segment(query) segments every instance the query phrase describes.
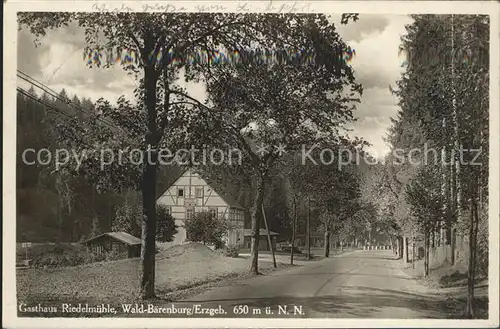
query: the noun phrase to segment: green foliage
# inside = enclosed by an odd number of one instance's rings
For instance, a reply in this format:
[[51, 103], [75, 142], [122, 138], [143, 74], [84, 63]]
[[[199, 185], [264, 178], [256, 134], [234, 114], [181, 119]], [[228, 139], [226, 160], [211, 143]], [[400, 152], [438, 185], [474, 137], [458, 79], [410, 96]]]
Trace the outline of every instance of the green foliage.
[[[363, 88], [354, 81], [353, 69], [343, 60], [344, 52], [351, 50], [342, 40], [325, 15], [234, 14], [130, 13], [25, 13], [18, 14], [19, 27], [28, 27], [36, 37], [44, 36], [47, 29], [57, 28], [73, 22], [84, 28], [87, 46], [84, 53], [89, 67], [108, 67], [114, 63], [115, 54], [127, 50], [135, 53], [134, 60], [121, 61], [122, 67], [138, 79], [140, 87], [134, 92], [140, 106], [135, 107], [125, 100], [120, 100], [117, 109], [102, 101], [96, 112], [110, 117], [126, 132], [122, 134], [91, 125], [93, 132], [89, 134], [77, 121], [65, 127], [59, 134], [67, 143], [81, 149], [85, 145], [94, 145], [96, 155], [105, 148], [124, 149], [128, 146], [145, 148], [165, 145], [181, 147], [184, 143], [237, 146], [245, 150], [247, 175], [259, 192], [254, 205], [254, 224], [261, 207], [265, 176], [277, 157], [272, 153], [261, 158], [255, 154], [255, 142], [265, 142], [272, 147], [282, 143], [290, 150], [305, 141], [315, 140], [318, 132], [336, 135], [340, 126], [353, 120], [352, 111]], [[98, 186], [98, 190], [108, 190], [118, 187], [142, 187], [145, 202], [144, 209], [149, 225], [154, 226], [153, 210], [156, 165], [135, 166], [112, 163], [105, 171], [96, 169], [97, 157], [92, 155], [84, 163], [79, 173]], [[204, 78], [214, 108], [207, 112], [208, 106], [189, 96], [187, 92], [173, 83], [182, 69], [187, 80], [199, 81]], [[243, 62], [229, 65], [210, 62], [171, 61], [167, 53], [186, 58], [194, 57], [201, 51], [211, 54], [222, 52], [242, 54]], [[264, 64], [247, 54], [271, 52], [285, 54], [296, 53], [298, 49], [315, 59], [306, 65], [299, 65], [305, 58], [278, 60], [277, 66]], [[358, 19], [356, 14], [347, 14], [342, 17], [342, 24]], [[245, 128], [252, 122], [258, 125], [257, 133]], [[148, 296], [154, 294], [153, 284], [148, 286]], [[155, 244], [152, 237], [144, 242], [149, 246]], [[146, 282], [153, 281], [153, 275], [149, 272]], [[302, 125], [307, 120], [312, 125]], [[206, 136], [213, 131], [214, 135]]]
[[239, 248], [236, 246], [226, 246], [223, 248], [224, 254], [226, 257], [237, 258], [239, 257]]
[[224, 244], [224, 238], [227, 233], [228, 227], [227, 223], [222, 219], [219, 218], [208, 211], [196, 212], [191, 219], [187, 219], [184, 224], [188, 241], [197, 242], [202, 242], [205, 244], [214, 244], [217, 249], [222, 248]]
[[[213, 105], [196, 112], [190, 112], [190, 117], [177, 134], [185, 144], [203, 144], [209, 148], [238, 149], [242, 155], [242, 164], [228, 168], [250, 183], [254, 193], [252, 205], [252, 228], [259, 226], [262, 206], [273, 183], [270, 177], [281, 159], [280, 149], [290, 153], [298, 152], [302, 144], [312, 145], [317, 142], [326, 140], [334, 144], [340, 144], [344, 140], [340, 135], [346, 124], [354, 120], [353, 112], [362, 92], [362, 87], [355, 80], [353, 68], [341, 57], [343, 53], [351, 50], [338, 34], [335, 26], [322, 15], [292, 16], [286, 17], [295, 21], [286, 33], [293, 42], [293, 47], [300, 47], [301, 52], [310, 56], [312, 60], [307, 61], [303, 58], [271, 61], [244, 61], [238, 65], [221, 65], [200, 69], [206, 82], [209, 101]], [[284, 206], [271, 207], [276, 222], [268, 223], [271, 229], [277, 224], [289, 223]], [[260, 152], [262, 145], [266, 150]], [[289, 227], [282, 231], [290, 231]], [[290, 49], [285, 44], [284, 49]], [[210, 167], [206, 172], [211, 173]]]
[[142, 208], [142, 201], [140, 197], [140, 194], [133, 191], [127, 191], [124, 196], [124, 201], [122, 205], [117, 208], [115, 217], [112, 222], [112, 231], [123, 231], [137, 237], [141, 236]]
[[428, 166], [420, 168], [420, 169], [410, 183], [406, 188], [405, 195], [406, 200], [410, 206], [411, 213], [418, 222], [418, 226], [423, 232], [428, 231], [436, 227], [437, 224], [445, 220], [443, 208], [445, 201], [441, 188], [440, 176], [439, 171], [436, 167]]
[[156, 211], [157, 217], [157, 233], [156, 237], [157, 241], [164, 242], [169, 242], [173, 240], [174, 236], [177, 232], [177, 227], [175, 224], [175, 219], [170, 215], [165, 207], [157, 205]]
[[[113, 219], [112, 226], [112, 231], [123, 231], [137, 237], [141, 237], [141, 228], [143, 215], [142, 202], [140, 194], [133, 191], [129, 191], [124, 195], [125, 200], [123, 204], [117, 209], [115, 218]], [[157, 231], [156, 239], [161, 242], [167, 242], [172, 241], [174, 236], [177, 232], [177, 227], [175, 224], [175, 220], [168, 212], [166, 208], [158, 204], [156, 207]]]
[[[446, 198], [442, 206], [450, 212], [449, 219], [456, 225], [460, 211], [468, 208], [467, 200], [482, 195], [483, 201], [486, 196], [488, 170], [486, 146], [488, 142], [488, 55], [488, 17], [480, 15], [415, 15], [413, 24], [407, 25], [407, 34], [402, 37], [401, 51], [406, 58], [406, 69], [392, 92], [398, 97], [401, 110], [393, 120], [387, 140], [391, 145], [392, 149], [404, 157], [404, 161], [422, 161], [421, 166], [431, 166], [445, 162], [441, 175], [435, 174], [436, 184], [441, 184], [441, 192]], [[395, 215], [399, 228], [407, 233], [416, 229], [417, 222], [404, 215], [408, 213], [404, 198], [397, 198], [404, 190], [408, 180], [416, 175], [414, 168], [408, 165], [392, 166], [393, 157], [388, 157], [387, 171], [385, 189], [396, 197], [388, 202], [388, 213]], [[428, 159], [415, 157], [415, 151], [412, 159], [408, 159], [411, 149], [423, 151], [425, 142], [427, 149], [438, 151], [436, 155], [431, 155]], [[483, 149], [477, 161], [482, 163], [478, 166], [467, 165], [473, 155], [466, 151], [460, 154], [460, 145], [465, 149]], [[459, 172], [449, 165], [453, 154], [454, 161], [462, 161]], [[409, 220], [414, 222], [409, 228], [404, 229]], [[427, 47], [431, 41], [436, 47]], [[467, 228], [459, 233], [466, 234]]]
[[[406, 161], [411, 154], [410, 149], [422, 150], [430, 149], [438, 152], [429, 159], [421, 158], [417, 173], [411, 173], [410, 183], [388, 184], [391, 191], [404, 189], [407, 202], [413, 216], [405, 216], [405, 205], [399, 197], [390, 204], [394, 214], [398, 215], [397, 222], [402, 225], [404, 219], [409, 220], [412, 233], [417, 231], [426, 233], [424, 245], [426, 249], [442, 228], [446, 228], [446, 243], [451, 245], [454, 251], [454, 232], [462, 236], [467, 236], [469, 240], [467, 317], [473, 317], [474, 294], [473, 289], [476, 273], [485, 273], [487, 268], [485, 241], [487, 222], [476, 210], [486, 208], [487, 200], [488, 178], [489, 112], [489, 17], [484, 15], [413, 15], [414, 23], [407, 26], [407, 34], [403, 37], [401, 50], [405, 53], [407, 60], [406, 69], [393, 92], [399, 99], [400, 111], [395, 119], [388, 139], [392, 144], [393, 150], [401, 149]], [[426, 252], [424, 275], [429, 275], [429, 253]], [[392, 173], [390, 177], [395, 177], [397, 173]], [[454, 264], [458, 261], [451, 257]]]
[[86, 246], [79, 244], [71, 244], [65, 243], [61, 244], [51, 245], [40, 248], [35, 247], [30, 249], [31, 266], [37, 268], [53, 268], [82, 265], [95, 262], [115, 260], [120, 258], [120, 255], [113, 252], [103, 252], [98, 254], [96, 253], [90, 252]]
[[[98, 193], [95, 184], [81, 176], [75, 176], [63, 167], [57, 172], [53, 160], [49, 165], [29, 164], [36, 160], [36, 154], [30, 151], [26, 153], [26, 163], [22, 158], [24, 151], [33, 148], [35, 152], [47, 147], [54, 155], [57, 149], [66, 148], [71, 151], [71, 146], [61, 142], [57, 132], [60, 127], [73, 125], [73, 115], [80, 112], [70, 108], [66, 103], [67, 110], [60, 106], [65, 111], [61, 114], [48, 106], [58, 106], [58, 101], [47, 94], [37, 95], [32, 88], [27, 94], [40, 99], [44, 102], [46, 106], [25, 95], [18, 93], [17, 102], [17, 159], [16, 163], [17, 175], [17, 238], [21, 241], [41, 242], [68, 241], [78, 241], [91, 233], [94, 220], [96, 217], [102, 230], [109, 230], [109, 218], [113, 217], [115, 206], [119, 204], [119, 197], [120, 191], [116, 189], [105, 193]], [[91, 102], [85, 98], [79, 103], [89, 111]], [[74, 169], [74, 162], [67, 169]], [[72, 97], [75, 102], [78, 98], [76, 95]]]

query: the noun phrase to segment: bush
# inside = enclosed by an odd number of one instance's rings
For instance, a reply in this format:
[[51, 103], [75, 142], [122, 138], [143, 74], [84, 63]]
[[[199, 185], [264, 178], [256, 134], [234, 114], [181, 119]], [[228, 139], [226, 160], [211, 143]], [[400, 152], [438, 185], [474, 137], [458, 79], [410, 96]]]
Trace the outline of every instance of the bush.
[[216, 249], [221, 249], [224, 245], [224, 239], [223, 239], [227, 232], [227, 225], [225, 221], [216, 217], [210, 212], [205, 211], [196, 213], [195, 213], [193, 217], [185, 221], [185, 227], [187, 239], [188, 241], [197, 242], [202, 242], [205, 244], [214, 244]]
[[220, 240], [216, 240], [213, 242], [215, 250], [216, 249], [224, 249], [226, 246], [225, 242], [221, 239]]
[[224, 249], [224, 255], [228, 257], [237, 258], [239, 257], [239, 248], [236, 246], [226, 246]]
[[160, 242], [169, 242], [173, 240], [175, 234], [178, 233], [177, 226], [175, 223], [175, 219], [168, 212], [167, 208], [158, 204], [156, 208], [157, 225], [157, 229], [156, 240]]
[[[136, 193], [128, 196], [129, 199], [117, 209], [115, 217], [112, 223], [112, 231], [123, 231], [137, 237], [141, 237], [142, 215], [142, 203], [140, 195]], [[156, 240], [160, 242], [169, 242], [173, 240], [175, 234], [178, 233], [177, 227], [175, 224], [175, 220], [168, 212], [167, 208], [161, 205], [157, 205], [156, 208], [157, 229], [156, 236]]]
[[32, 258], [32, 267], [39, 268], [43, 268], [47, 267], [52, 268], [74, 266], [86, 264], [95, 262], [115, 260], [121, 258], [121, 255], [115, 252], [104, 252], [99, 254], [90, 252], [85, 246], [81, 245], [59, 244], [61, 245], [56, 245], [49, 249], [47, 248], [44, 253], [39, 253]]
[[36, 255], [33, 255], [32, 262], [32, 267], [54, 267], [73, 266], [83, 264], [89, 262], [92, 258], [88, 250], [84, 246], [67, 244], [59, 244], [54, 246], [51, 248], [46, 248], [43, 253], [40, 253]]

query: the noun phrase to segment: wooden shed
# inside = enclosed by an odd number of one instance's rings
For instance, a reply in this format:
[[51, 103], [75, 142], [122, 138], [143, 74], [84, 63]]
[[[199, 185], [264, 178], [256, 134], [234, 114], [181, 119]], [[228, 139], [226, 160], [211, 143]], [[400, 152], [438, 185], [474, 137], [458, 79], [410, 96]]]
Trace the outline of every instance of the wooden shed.
[[98, 253], [107, 252], [114, 252], [118, 254], [123, 258], [131, 258], [140, 257], [141, 247], [141, 241], [140, 239], [125, 232], [108, 232], [95, 237], [88, 240], [85, 243], [89, 248], [92, 252]]
[[[259, 248], [257, 249], [264, 251], [270, 251], [268, 240], [267, 231], [266, 229], [260, 229], [260, 231]], [[246, 248], [250, 249], [251, 245], [252, 230], [250, 229], [245, 229], [244, 232], [244, 239], [243, 244], [244, 248]], [[271, 242], [275, 251], [276, 249], [276, 241], [278, 235], [280, 234], [275, 232], [271, 231], [270, 230]]]

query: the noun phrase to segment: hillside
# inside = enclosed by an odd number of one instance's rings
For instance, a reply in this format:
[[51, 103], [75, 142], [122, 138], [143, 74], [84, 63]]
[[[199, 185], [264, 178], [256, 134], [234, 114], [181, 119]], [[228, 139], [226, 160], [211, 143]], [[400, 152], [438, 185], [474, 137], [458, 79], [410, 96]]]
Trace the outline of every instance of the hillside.
[[[139, 287], [140, 265], [140, 259], [127, 259], [115, 261], [95, 263], [87, 265], [54, 269], [29, 269], [17, 271], [18, 297], [19, 302], [35, 302], [55, 300], [59, 301], [63, 300], [80, 301], [94, 301], [100, 303], [126, 301], [134, 300], [137, 296]], [[247, 273], [249, 267], [248, 260], [241, 258], [229, 258], [201, 244], [190, 243], [169, 248], [157, 254], [156, 269], [156, 293], [160, 296], [172, 291], [189, 287], [231, 276], [235, 276]], [[262, 262], [263, 267], [271, 267], [272, 263]]]

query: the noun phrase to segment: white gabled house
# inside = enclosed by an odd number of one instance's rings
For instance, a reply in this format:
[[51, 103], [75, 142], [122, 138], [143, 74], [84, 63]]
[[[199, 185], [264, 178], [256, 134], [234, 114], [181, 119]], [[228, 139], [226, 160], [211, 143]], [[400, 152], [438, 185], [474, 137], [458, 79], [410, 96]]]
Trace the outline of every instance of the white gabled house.
[[186, 232], [183, 226], [185, 220], [191, 218], [196, 212], [207, 211], [217, 214], [219, 218], [224, 218], [229, 221], [230, 227], [227, 237], [226, 243], [229, 245], [242, 245], [244, 240], [244, 210], [231, 195], [224, 193], [223, 188], [217, 184], [212, 183], [210, 184], [197, 173], [191, 170], [186, 170], [157, 200], [157, 204], [164, 206], [174, 218], [177, 226], [179, 226], [178, 231], [174, 238], [173, 244], [180, 244], [186, 241]]

